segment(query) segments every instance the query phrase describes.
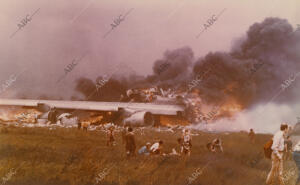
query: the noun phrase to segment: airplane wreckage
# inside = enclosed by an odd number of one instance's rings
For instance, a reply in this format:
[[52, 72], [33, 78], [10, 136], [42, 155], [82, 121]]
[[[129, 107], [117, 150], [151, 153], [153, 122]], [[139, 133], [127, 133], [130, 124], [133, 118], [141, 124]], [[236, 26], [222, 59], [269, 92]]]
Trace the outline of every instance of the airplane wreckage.
[[119, 125], [144, 126], [173, 125], [187, 125], [191, 122], [186, 118], [186, 107], [182, 104], [153, 103], [129, 102], [107, 102], [85, 101], [74, 101], [52, 100], [40, 100], [18, 99], [0, 99], [0, 107], [2, 111], [0, 113], [0, 122], [7, 122], [36, 123], [45, 123], [49, 122], [49, 114], [55, 114], [56, 119], [54, 124], [69, 125], [77, 125], [78, 123], [92, 125], [97, 125], [109, 123], [113, 123]]
[[127, 91], [125, 95], [121, 95], [119, 102], [82, 101], [48, 100], [11, 99], [0, 99], [0, 122], [36, 123], [48, 123], [64, 125], [100, 125], [109, 123], [113, 123], [117, 125], [146, 126], [157, 126], [162, 125], [166, 126], [175, 125], [187, 125], [195, 123], [210, 123], [222, 117], [231, 115], [242, 108], [231, 102], [218, 107], [207, 106], [201, 99], [197, 93], [176, 92], [169, 89], [165, 91], [161, 89], [154, 88], [146, 89], [131, 89]]

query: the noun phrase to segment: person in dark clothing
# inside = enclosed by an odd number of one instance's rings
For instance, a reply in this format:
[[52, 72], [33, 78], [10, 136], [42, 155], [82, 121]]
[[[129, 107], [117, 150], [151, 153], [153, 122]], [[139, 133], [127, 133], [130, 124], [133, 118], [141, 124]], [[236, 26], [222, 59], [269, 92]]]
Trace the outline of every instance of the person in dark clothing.
[[57, 120], [57, 112], [55, 107], [49, 111], [48, 116], [48, 120], [49, 120], [51, 124], [56, 124]]
[[175, 155], [180, 156], [182, 154], [183, 148], [183, 142], [182, 138], [178, 138], [177, 141], [178, 145], [176, 147], [172, 149], [172, 153], [168, 154], [171, 155]]
[[254, 129], [250, 129], [250, 131], [248, 135], [250, 139], [251, 142], [254, 143], [255, 143], [255, 134], [253, 130]]
[[122, 144], [126, 144], [126, 140], [127, 128], [128, 130], [127, 126], [123, 126], [125, 127], [123, 128], [121, 133], [122, 137]]
[[114, 126], [111, 126], [108, 130], [107, 137], [108, 141], [107, 139], [107, 146], [111, 146], [115, 145], [114, 128], [115, 130]]
[[291, 159], [292, 159], [292, 142], [289, 135], [288, 137], [287, 135], [287, 138], [284, 142], [285, 147], [284, 154], [284, 159], [288, 160]]
[[296, 185], [300, 185], [300, 143], [298, 140], [298, 143], [294, 146], [293, 153], [293, 158], [295, 162], [298, 169], [298, 177], [296, 183]]
[[126, 133], [125, 140], [125, 146], [126, 154], [127, 158], [133, 157], [135, 156], [135, 152], [136, 148], [135, 139], [134, 135], [133, 130], [130, 126], [128, 129], [128, 133]]
[[78, 121], [77, 126], [79, 127], [77, 127], [79, 131], [81, 128], [81, 121]]

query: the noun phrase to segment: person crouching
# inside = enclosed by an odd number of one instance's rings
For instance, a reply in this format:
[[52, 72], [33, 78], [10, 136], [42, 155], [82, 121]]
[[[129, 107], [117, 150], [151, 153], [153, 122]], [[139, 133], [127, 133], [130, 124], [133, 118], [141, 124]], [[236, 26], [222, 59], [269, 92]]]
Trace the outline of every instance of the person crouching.
[[216, 153], [220, 152], [223, 153], [223, 150], [222, 143], [221, 139], [217, 138], [215, 139], [210, 143], [207, 144], [207, 147], [210, 152]]
[[162, 148], [163, 142], [161, 139], [160, 141], [153, 144], [150, 148], [150, 153], [153, 155], [162, 155]]
[[148, 141], [145, 146], [144, 146], [139, 149], [138, 154], [142, 155], [146, 155], [146, 156], [150, 155], [150, 149], [151, 145]]

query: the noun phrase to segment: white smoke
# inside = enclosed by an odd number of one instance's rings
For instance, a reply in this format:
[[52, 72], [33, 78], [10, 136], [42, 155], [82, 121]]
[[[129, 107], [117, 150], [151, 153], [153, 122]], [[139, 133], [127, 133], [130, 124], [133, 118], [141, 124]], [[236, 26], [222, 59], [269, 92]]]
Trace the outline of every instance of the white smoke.
[[214, 132], [239, 131], [249, 131], [252, 127], [256, 133], [273, 133], [280, 129], [280, 124], [284, 122], [292, 126], [297, 122], [297, 117], [300, 116], [300, 105], [293, 105], [281, 104], [281, 105], [273, 103], [269, 103], [264, 105], [259, 105], [254, 108], [250, 110], [246, 110], [238, 113], [231, 118], [224, 118], [216, 121], [216, 122], [209, 124], [205, 124], [201, 123], [194, 125], [189, 126], [190, 128]]

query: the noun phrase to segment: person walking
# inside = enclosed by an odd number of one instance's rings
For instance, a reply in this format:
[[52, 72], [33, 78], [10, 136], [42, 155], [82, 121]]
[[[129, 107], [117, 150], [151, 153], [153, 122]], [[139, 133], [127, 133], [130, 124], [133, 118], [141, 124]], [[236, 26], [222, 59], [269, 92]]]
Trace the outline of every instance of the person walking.
[[272, 150], [271, 158], [272, 162], [272, 166], [270, 171], [267, 177], [266, 184], [273, 184], [276, 177], [281, 185], [284, 185], [283, 174], [283, 160], [284, 142], [284, 138], [288, 131], [288, 125], [284, 123], [280, 125], [280, 131], [276, 132], [274, 136], [273, 137], [273, 143], [271, 148]]

